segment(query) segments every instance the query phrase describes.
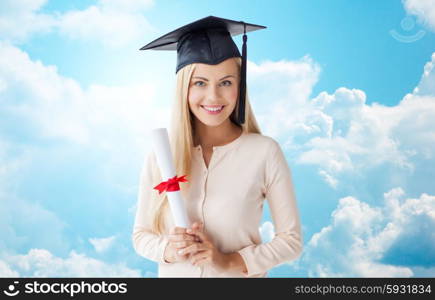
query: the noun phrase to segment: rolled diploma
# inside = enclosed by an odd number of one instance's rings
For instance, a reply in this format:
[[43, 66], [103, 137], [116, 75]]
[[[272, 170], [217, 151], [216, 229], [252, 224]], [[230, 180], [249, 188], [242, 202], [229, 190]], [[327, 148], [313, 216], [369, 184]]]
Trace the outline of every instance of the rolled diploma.
[[[160, 169], [163, 181], [165, 181], [177, 175], [173, 163], [171, 149], [170, 147], [168, 133], [166, 128], [157, 128], [152, 130], [153, 149], [156, 156], [157, 162]], [[166, 192], [169, 202], [170, 207], [174, 221], [176, 227], [189, 228], [189, 223], [185, 207], [183, 198], [180, 191], [175, 191], [171, 192]]]

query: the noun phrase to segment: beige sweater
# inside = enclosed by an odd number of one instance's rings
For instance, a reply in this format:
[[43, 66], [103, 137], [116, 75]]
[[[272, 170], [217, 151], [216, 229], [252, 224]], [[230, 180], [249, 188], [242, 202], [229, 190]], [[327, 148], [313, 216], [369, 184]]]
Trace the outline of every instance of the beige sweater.
[[[204, 222], [205, 232], [222, 253], [239, 252], [247, 266], [248, 274], [232, 272], [219, 273], [209, 266], [195, 267], [188, 262], [168, 263], [163, 260], [164, 249], [168, 241], [166, 235], [171, 228], [167, 228], [165, 234], [160, 236], [150, 233], [147, 227], [148, 222], [146, 210], [150, 194], [159, 192], [153, 189], [150, 177], [151, 152], [145, 160], [141, 175], [136, 215], [132, 237], [134, 249], [139, 255], [158, 263], [158, 277], [266, 277], [268, 270], [280, 264], [296, 259], [302, 251], [302, 240], [300, 220], [290, 170], [279, 144], [270, 137], [254, 133], [245, 133], [226, 145], [213, 147], [213, 151], [208, 168], [206, 167], [200, 145], [194, 147], [191, 173], [186, 178], [192, 183], [185, 204], [190, 221]], [[275, 235], [270, 242], [262, 243], [259, 230], [265, 198], [267, 199], [274, 225]], [[165, 219], [169, 227], [174, 227], [171, 215], [167, 214]], [[180, 183], [181, 189], [184, 183]]]

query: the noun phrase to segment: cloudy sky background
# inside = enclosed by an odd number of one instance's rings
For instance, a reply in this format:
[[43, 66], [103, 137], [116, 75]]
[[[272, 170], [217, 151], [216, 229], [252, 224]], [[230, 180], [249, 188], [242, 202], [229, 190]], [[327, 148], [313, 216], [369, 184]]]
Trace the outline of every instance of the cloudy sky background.
[[[360, 277], [375, 276], [407, 277], [435, 275], [435, 43], [435, 2], [430, 0], [380, 1], [253, 1], [195, 1], [109, 0], [85, 1], [5, 0], [0, 5], [0, 276], [154, 277], [157, 271], [156, 264], [137, 255], [132, 248], [131, 235], [137, 197], [139, 175], [145, 154], [150, 149], [149, 130], [155, 127], [168, 127], [175, 80], [175, 53], [137, 50], [142, 46], [161, 35], [192, 21], [211, 15], [268, 26], [248, 36], [248, 87], [251, 101], [263, 133], [280, 142], [292, 171], [303, 228], [305, 246], [301, 259], [275, 267], [269, 276], [325, 277], [336, 276]], [[270, 214], [266, 209], [260, 230], [266, 242], [274, 233]], [[241, 36], [234, 39], [240, 47]]]

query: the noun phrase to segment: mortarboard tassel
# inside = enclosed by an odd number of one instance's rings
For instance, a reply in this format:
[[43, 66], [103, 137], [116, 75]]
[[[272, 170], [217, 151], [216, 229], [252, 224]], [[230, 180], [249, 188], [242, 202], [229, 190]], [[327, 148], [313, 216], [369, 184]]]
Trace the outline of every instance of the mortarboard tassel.
[[241, 126], [245, 121], [245, 108], [246, 86], [246, 76], [247, 54], [247, 46], [246, 23], [242, 22], [244, 26], [244, 33], [243, 37], [242, 54], [241, 75], [240, 87], [239, 100], [238, 118], [238, 122]]

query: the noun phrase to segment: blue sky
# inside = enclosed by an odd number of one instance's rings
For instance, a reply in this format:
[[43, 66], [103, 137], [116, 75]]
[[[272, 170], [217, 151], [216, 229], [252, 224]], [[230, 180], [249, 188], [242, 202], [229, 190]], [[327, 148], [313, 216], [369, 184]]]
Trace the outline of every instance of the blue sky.
[[[156, 265], [137, 255], [131, 247], [131, 233], [137, 195], [139, 174], [145, 153], [150, 149], [149, 130], [161, 126], [168, 127], [175, 76], [175, 53], [137, 50], [143, 45], [165, 33], [200, 18], [211, 15], [267, 26], [266, 30], [248, 34], [248, 87], [252, 104], [263, 132], [280, 142], [292, 171], [303, 227], [304, 251], [299, 260], [274, 267], [269, 276], [295, 276], [299, 277], [340, 276], [360, 277], [375, 276], [435, 276], [435, 239], [430, 229], [435, 225], [435, 188], [433, 184], [435, 160], [435, 4], [427, 0], [385, 1], [195, 1], [108, 0], [90, 1], [8, 1], [0, 3], [0, 232], [0, 276], [156, 276]], [[266, 209], [261, 230], [266, 241], [274, 235], [271, 217]], [[234, 39], [240, 47], [241, 36]]]

